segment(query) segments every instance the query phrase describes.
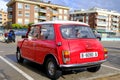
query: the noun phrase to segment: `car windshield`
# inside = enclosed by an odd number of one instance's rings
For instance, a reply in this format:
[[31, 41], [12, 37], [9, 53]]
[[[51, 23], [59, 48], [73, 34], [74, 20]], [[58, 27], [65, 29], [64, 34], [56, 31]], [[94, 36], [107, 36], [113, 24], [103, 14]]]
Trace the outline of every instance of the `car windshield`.
[[70, 37], [70, 39], [77, 38], [95, 38], [95, 36], [90, 27], [86, 26], [74, 25], [64, 25], [62, 26], [61, 27], [61, 31], [63, 38], [69, 39]]

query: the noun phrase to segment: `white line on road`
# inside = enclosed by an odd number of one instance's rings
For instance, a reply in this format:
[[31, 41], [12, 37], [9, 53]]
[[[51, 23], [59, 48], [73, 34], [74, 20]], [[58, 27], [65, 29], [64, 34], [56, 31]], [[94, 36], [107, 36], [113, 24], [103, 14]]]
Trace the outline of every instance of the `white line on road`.
[[35, 80], [33, 78], [21, 70], [17, 67], [15, 66], [7, 60], [1, 56], [0, 55], [0, 59], [1, 59], [8, 64], [13, 68], [16, 70], [27, 79], [30, 80]]
[[113, 67], [105, 65], [101, 65], [104, 67], [110, 68], [115, 70], [120, 71], [120, 69], [118, 68]]

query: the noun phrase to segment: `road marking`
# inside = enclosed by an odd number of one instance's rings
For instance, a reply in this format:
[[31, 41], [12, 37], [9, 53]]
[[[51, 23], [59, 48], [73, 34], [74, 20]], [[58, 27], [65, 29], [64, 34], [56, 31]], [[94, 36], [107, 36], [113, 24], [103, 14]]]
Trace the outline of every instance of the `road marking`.
[[35, 80], [33, 78], [21, 70], [17, 67], [15, 66], [7, 60], [1, 56], [0, 55], [0, 59], [1, 59], [9, 65], [16, 70], [27, 79], [30, 80]]
[[104, 67], [110, 68], [115, 70], [120, 71], [120, 69], [118, 68], [113, 67], [105, 65], [101, 65]]

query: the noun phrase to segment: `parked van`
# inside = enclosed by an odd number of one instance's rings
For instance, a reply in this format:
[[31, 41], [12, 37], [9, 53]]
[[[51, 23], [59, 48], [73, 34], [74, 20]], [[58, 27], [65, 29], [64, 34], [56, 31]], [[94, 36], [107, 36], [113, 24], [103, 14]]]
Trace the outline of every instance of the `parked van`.
[[[57, 72], [65, 70], [74, 70], [82, 68], [86, 68], [87, 70], [91, 72], [95, 72], [99, 70], [101, 66], [102, 63], [106, 61], [107, 55], [107, 50], [106, 50], [95, 36], [89, 25], [84, 23], [72, 21], [51, 21], [49, 22], [41, 22], [37, 24], [34, 24], [30, 27], [29, 28], [27, 33], [22, 40], [18, 41], [17, 45], [17, 49], [16, 56], [18, 62], [21, 63], [25, 60], [23, 59], [27, 59], [34, 62], [44, 65], [46, 70], [47, 76], [52, 79], [55, 79], [57, 74]], [[58, 75], [57, 79], [59, 77]]]

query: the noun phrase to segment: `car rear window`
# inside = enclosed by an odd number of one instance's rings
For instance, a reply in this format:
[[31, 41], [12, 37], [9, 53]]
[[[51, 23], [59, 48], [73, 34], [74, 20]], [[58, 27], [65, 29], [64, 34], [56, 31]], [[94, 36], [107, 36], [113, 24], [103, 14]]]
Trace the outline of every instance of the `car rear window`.
[[60, 31], [61, 29], [61, 33], [63, 37], [64, 38], [68, 39], [71, 38], [69, 39], [78, 38], [95, 38], [95, 36], [90, 27], [86, 26], [74, 25], [62, 25]]

